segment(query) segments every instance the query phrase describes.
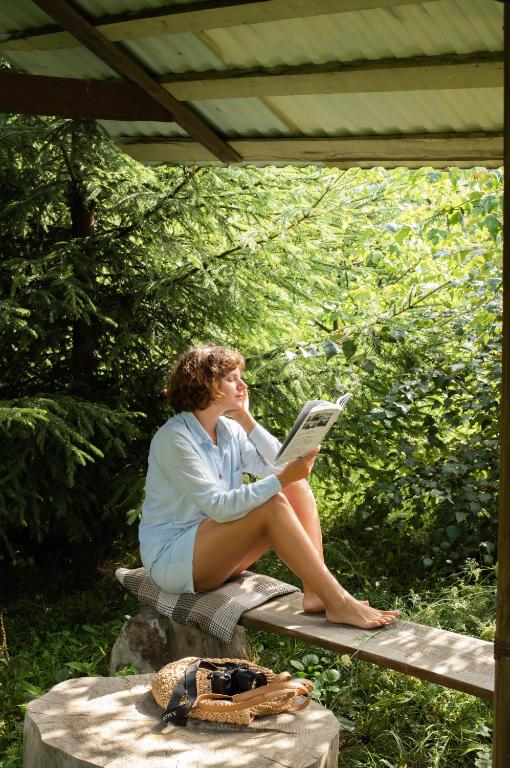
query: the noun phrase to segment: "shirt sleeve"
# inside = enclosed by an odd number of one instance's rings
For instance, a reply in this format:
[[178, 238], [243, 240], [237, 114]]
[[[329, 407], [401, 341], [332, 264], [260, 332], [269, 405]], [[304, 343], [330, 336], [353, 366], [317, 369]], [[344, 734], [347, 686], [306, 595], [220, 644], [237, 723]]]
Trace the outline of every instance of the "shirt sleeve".
[[265, 478], [280, 471], [273, 463], [281, 447], [280, 441], [272, 435], [260, 425], [257, 423], [248, 435], [241, 428], [239, 437], [241, 458], [241, 466], [243, 471], [260, 477]]
[[175, 433], [164, 446], [159, 445], [156, 451], [157, 460], [162, 470], [172, 485], [201, 511], [219, 523], [228, 522], [243, 517], [252, 509], [266, 502], [274, 495], [283, 489], [277, 477], [272, 473], [263, 479], [231, 490], [226, 490], [214, 481], [200, 457], [186, 438]]

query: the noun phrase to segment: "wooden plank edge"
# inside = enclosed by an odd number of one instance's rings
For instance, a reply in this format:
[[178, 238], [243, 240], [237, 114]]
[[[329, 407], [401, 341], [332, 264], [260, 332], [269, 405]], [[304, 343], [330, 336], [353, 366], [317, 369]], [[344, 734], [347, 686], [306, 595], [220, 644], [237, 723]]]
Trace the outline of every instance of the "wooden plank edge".
[[[434, 134], [348, 137], [336, 138], [230, 139], [230, 144], [243, 158], [243, 164], [316, 164], [343, 167], [372, 167], [378, 165], [396, 167], [402, 166], [419, 167], [423, 165], [438, 167], [456, 166], [469, 167], [499, 167], [503, 161], [503, 136], [499, 131], [488, 134]], [[168, 138], [159, 139], [124, 137], [113, 138], [129, 156], [142, 162], [154, 163], [199, 164], [215, 164], [215, 158], [204, 148], [190, 139]]]
[[505, 180], [503, 222], [503, 330], [502, 353], [501, 414], [499, 497], [498, 562], [495, 654], [495, 680], [493, 750], [493, 768], [506, 768], [510, 763], [510, 186], [508, 182], [510, 175], [510, 4], [506, 1], [504, 11], [505, 61], [505, 86], [504, 105], [505, 141], [504, 160]]
[[[110, 15], [91, 20], [93, 25], [107, 38], [113, 42], [136, 39], [145, 37], [190, 32], [200, 32], [207, 29], [226, 28], [248, 24], [257, 24], [297, 18], [307, 18], [312, 16], [369, 10], [409, 5], [419, 5], [424, 0], [343, 0], [341, 4], [338, 0], [260, 0], [240, 2], [236, 0], [215, 0], [211, 2], [198, 2], [182, 5], [170, 5], [137, 13]], [[46, 26], [41, 28], [15, 32], [0, 37], [0, 50], [8, 51], [39, 50], [53, 50], [76, 47], [78, 42], [72, 35], [58, 27]]]
[[261, 69], [212, 70], [203, 72], [167, 73], [158, 77], [159, 82], [178, 100], [189, 101], [217, 99], [358, 93], [489, 88], [503, 88], [503, 67], [504, 57], [502, 52], [451, 56], [437, 56], [402, 59], [383, 59], [376, 61], [334, 62], [318, 65], [302, 65]]

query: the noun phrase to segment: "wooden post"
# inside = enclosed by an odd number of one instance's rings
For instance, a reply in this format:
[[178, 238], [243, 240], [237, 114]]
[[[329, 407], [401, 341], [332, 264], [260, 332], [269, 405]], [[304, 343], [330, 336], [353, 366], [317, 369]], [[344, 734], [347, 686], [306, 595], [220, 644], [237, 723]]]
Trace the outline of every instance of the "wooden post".
[[505, 117], [504, 154], [505, 176], [504, 207], [503, 286], [503, 342], [502, 357], [503, 367], [501, 431], [501, 458], [500, 481], [497, 607], [495, 650], [495, 684], [493, 762], [494, 768], [507, 768], [510, 764], [510, 369], [510, 190], [508, 183], [510, 171], [510, 8], [508, 0], [505, 3], [504, 29], [505, 71]]

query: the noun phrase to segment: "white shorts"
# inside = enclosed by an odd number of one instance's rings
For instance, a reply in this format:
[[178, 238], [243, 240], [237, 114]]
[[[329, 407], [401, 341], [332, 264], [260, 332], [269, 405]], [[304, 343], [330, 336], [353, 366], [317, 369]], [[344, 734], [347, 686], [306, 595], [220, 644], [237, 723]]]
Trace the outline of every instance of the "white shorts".
[[150, 569], [150, 575], [152, 579], [163, 591], [178, 594], [185, 592], [194, 593], [193, 574], [193, 554], [196, 534], [201, 521], [200, 521], [176, 535], [172, 542], [160, 555]]

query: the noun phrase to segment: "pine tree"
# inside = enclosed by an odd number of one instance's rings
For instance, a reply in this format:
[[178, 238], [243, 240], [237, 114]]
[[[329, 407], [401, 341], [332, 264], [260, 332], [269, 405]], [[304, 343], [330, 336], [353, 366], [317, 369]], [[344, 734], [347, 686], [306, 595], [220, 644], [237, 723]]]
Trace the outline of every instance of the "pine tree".
[[[20, 557], [29, 540], [40, 543], [49, 538], [110, 543], [140, 507], [149, 438], [169, 414], [161, 393], [169, 362], [190, 343], [208, 339], [256, 350], [282, 350], [315, 311], [316, 298], [310, 287], [332, 281], [315, 275], [302, 239], [305, 224], [318, 236], [318, 211], [337, 179], [312, 169], [287, 173], [274, 169], [264, 174], [254, 169], [144, 168], [121, 153], [94, 123], [5, 116], [0, 127], [0, 207], [2, 220], [0, 277], [2, 362], [0, 426], [1, 433], [0, 462], [9, 469], [0, 487], [0, 532], [11, 559]], [[302, 309], [295, 319], [287, 311], [299, 301]]]

